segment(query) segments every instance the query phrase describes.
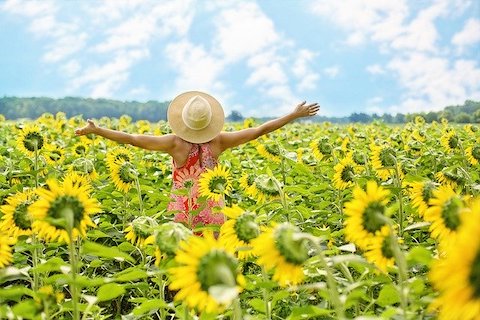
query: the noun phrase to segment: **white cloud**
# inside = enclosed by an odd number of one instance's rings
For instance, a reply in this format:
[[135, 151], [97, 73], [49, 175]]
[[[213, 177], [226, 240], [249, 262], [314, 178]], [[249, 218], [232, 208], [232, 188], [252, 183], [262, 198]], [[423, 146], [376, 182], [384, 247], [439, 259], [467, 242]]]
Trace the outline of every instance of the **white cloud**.
[[76, 60], [71, 60], [66, 63], [60, 66], [60, 70], [69, 77], [73, 77], [74, 76], [81, 70], [81, 66], [79, 62]]
[[324, 69], [323, 71], [328, 77], [333, 78], [334, 78], [338, 75], [340, 71], [340, 67], [336, 66], [332, 66]]
[[385, 74], [385, 71], [382, 66], [381, 66], [377, 64], [373, 64], [366, 67], [366, 71], [374, 75], [383, 74]]
[[128, 50], [121, 54], [119, 54], [111, 61], [105, 64], [98, 64], [85, 68], [81, 74], [73, 78], [71, 82], [71, 86], [70, 90], [74, 90], [85, 86], [91, 88], [91, 97], [112, 97], [113, 95], [129, 77], [130, 70], [133, 64], [142, 59], [149, 56], [149, 51], [145, 49], [143, 50]]
[[448, 105], [457, 104], [469, 99], [480, 99], [480, 69], [476, 61], [470, 60], [457, 60], [451, 63], [445, 58], [427, 56], [426, 54], [419, 53], [415, 53], [405, 57], [396, 57], [389, 63], [387, 67], [398, 75], [400, 84], [407, 89], [404, 101], [390, 108], [394, 112], [414, 112], [432, 110], [439, 110]]
[[458, 47], [459, 51], [462, 52], [465, 47], [473, 45], [480, 42], [480, 20], [471, 18], [467, 21], [464, 26], [462, 30], [454, 35], [451, 42]]
[[276, 31], [272, 20], [267, 17], [255, 3], [244, 3], [238, 2], [237, 4], [221, 11], [215, 18], [214, 22], [216, 29], [216, 36], [214, 40], [215, 45], [227, 61], [234, 61], [254, 55], [264, 49], [278, 44], [280, 38]]
[[309, 50], [305, 49], [301, 49], [298, 54], [298, 55], [293, 64], [292, 69], [293, 73], [299, 81], [296, 87], [298, 91], [312, 90], [316, 88], [316, 84], [319, 78], [319, 74], [315, 72], [314, 68], [311, 67], [310, 64], [317, 54]]
[[178, 75], [175, 81], [175, 93], [187, 90], [199, 90], [211, 92], [218, 95], [224, 87], [219, 78], [224, 68], [225, 64], [223, 60], [209, 53], [203, 46], [194, 44], [186, 40], [167, 45], [165, 53], [172, 67]]

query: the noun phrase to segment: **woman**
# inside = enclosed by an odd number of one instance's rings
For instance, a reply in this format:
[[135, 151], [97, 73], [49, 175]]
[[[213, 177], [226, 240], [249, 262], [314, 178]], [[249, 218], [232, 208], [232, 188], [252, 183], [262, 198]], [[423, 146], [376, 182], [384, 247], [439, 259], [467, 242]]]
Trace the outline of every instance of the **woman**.
[[[267, 122], [257, 127], [245, 129], [233, 132], [221, 132], [224, 122], [224, 112], [219, 102], [211, 96], [205, 93], [197, 91], [189, 91], [179, 95], [170, 103], [167, 113], [167, 118], [173, 134], [158, 136], [125, 133], [96, 126], [90, 118], [86, 126], [75, 130], [75, 135], [82, 135], [93, 133], [114, 141], [131, 145], [145, 149], [165, 152], [172, 156], [173, 162], [173, 190], [187, 187], [190, 191], [189, 196], [173, 194], [168, 209], [176, 211], [175, 221], [184, 223], [192, 229], [200, 225], [219, 225], [223, 223], [224, 219], [223, 215], [211, 212], [213, 207], [223, 205], [221, 203], [210, 200], [204, 205], [198, 204], [198, 179], [203, 172], [216, 166], [218, 157], [225, 150], [245, 143], [278, 129], [296, 119], [315, 115], [320, 107], [317, 103], [309, 104], [302, 102], [290, 114]], [[193, 210], [201, 211], [193, 217], [190, 213]]]

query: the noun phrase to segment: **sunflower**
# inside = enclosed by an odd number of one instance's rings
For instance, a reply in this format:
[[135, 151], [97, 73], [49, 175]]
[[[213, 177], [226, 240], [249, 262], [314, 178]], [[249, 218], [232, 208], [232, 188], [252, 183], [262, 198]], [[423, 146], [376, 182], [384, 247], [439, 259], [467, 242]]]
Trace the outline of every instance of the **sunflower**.
[[169, 269], [171, 282], [169, 286], [170, 290], [179, 290], [174, 299], [177, 301], [183, 301], [191, 308], [196, 308], [199, 312], [214, 313], [219, 313], [229, 306], [242, 290], [245, 285], [244, 277], [238, 271], [238, 263], [233, 254], [233, 248], [226, 246], [221, 237], [217, 240], [211, 232], [204, 232], [204, 237], [192, 236], [185, 241], [181, 242], [175, 258], [176, 266]]
[[255, 126], [255, 120], [252, 118], [246, 118], [243, 123], [243, 128], [250, 128]]
[[382, 272], [387, 273], [389, 268], [393, 267], [395, 262], [393, 248], [392, 240], [397, 238], [391, 236], [390, 230], [376, 237], [372, 238], [371, 242], [367, 246], [364, 256], [365, 255], [366, 260], [376, 265]]
[[463, 180], [461, 176], [457, 175], [453, 172], [450, 170], [444, 170], [435, 174], [435, 177], [440, 184], [444, 185], [449, 186], [453, 189], [457, 188], [457, 187], [459, 183], [463, 183]]
[[111, 170], [113, 166], [119, 165], [124, 162], [128, 162], [132, 163], [133, 161], [133, 157], [131, 152], [127, 148], [121, 147], [117, 147], [119, 148], [115, 148], [112, 152], [108, 152], [106, 156], [106, 161], [107, 167]]
[[317, 140], [312, 140], [310, 144], [310, 147], [314, 156], [317, 160], [322, 160], [322, 159], [331, 157], [333, 150], [333, 148], [330, 143], [328, 138], [325, 137]]
[[276, 143], [270, 140], [268, 140], [263, 143], [259, 143], [256, 148], [257, 148], [258, 153], [268, 160], [272, 161], [275, 163], [280, 163], [281, 161], [281, 154], [280, 149]]
[[240, 178], [239, 181], [240, 186], [249, 197], [255, 198], [259, 192], [257, 188], [256, 189], [255, 179], [254, 175], [248, 175], [250, 174], [244, 172]]
[[58, 165], [62, 163], [65, 158], [64, 155], [63, 149], [56, 145], [52, 145], [50, 144], [45, 147], [45, 151], [44, 156], [48, 164], [53, 165]]
[[417, 125], [424, 125], [425, 123], [425, 118], [423, 116], [417, 115], [414, 120], [414, 123]]
[[480, 236], [480, 199], [477, 198], [472, 205], [472, 211], [466, 214], [461, 217], [462, 222], [458, 230], [457, 237], [453, 246], [447, 249], [444, 256], [432, 264], [431, 270], [429, 276], [433, 286], [440, 294], [436, 300], [432, 303], [431, 307], [435, 309], [439, 309], [439, 320], [480, 320]]
[[480, 161], [480, 145], [474, 145], [476, 146], [471, 146], [465, 149], [466, 156], [469, 162], [474, 166], [478, 165]]
[[296, 236], [300, 233], [298, 228], [288, 223], [276, 225], [269, 228], [265, 228], [259, 236], [251, 241], [252, 243], [254, 254], [258, 256], [257, 263], [269, 270], [275, 269], [273, 279], [278, 282], [281, 286], [296, 285], [302, 282], [304, 278], [303, 265], [309, 257], [307, 244], [305, 239], [302, 239]]
[[0, 268], [3, 268], [10, 264], [13, 260], [12, 250], [11, 245], [13, 245], [15, 241], [4, 233], [2, 232], [0, 235]]
[[129, 162], [123, 160], [116, 164], [111, 166], [110, 168], [112, 181], [117, 189], [126, 193], [127, 193], [134, 184], [135, 180], [138, 175], [138, 173], [135, 169], [133, 165]]
[[88, 145], [86, 141], [84, 140], [80, 140], [82, 141], [78, 142], [72, 147], [74, 154], [84, 157], [87, 154], [88, 150]]
[[368, 181], [366, 191], [357, 186], [353, 192], [353, 199], [349, 202], [345, 204], [345, 213], [347, 217], [345, 221], [345, 231], [346, 239], [357, 244], [362, 249], [366, 249], [372, 239], [379, 235], [385, 235], [389, 228], [384, 220], [387, 210], [386, 206], [389, 200], [389, 196], [390, 192], [377, 185], [376, 181]]
[[230, 219], [225, 222], [220, 229], [220, 233], [224, 238], [227, 245], [234, 247], [237, 251], [239, 259], [247, 259], [253, 255], [251, 241], [259, 235], [259, 228], [255, 221], [255, 217], [253, 213], [244, 211], [237, 206], [231, 207], [232, 208], [227, 207], [223, 209], [223, 213]]
[[426, 138], [426, 133], [422, 130], [418, 130], [418, 129], [413, 131], [412, 136], [413, 139], [419, 142], [425, 142], [427, 137]]
[[35, 125], [28, 125], [22, 129], [19, 136], [17, 140], [17, 145], [20, 150], [25, 154], [30, 157], [35, 157], [35, 150], [39, 151], [43, 148], [45, 144], [45, 140], [43, 136], [40, 131], [39, 127]]
[[155, 235], [155, 244], [156, 248], [155, 252], [156, 260], [155, 264], [158, 266], [161, 260], [165, 256], [174, 257], [180, 243], [185, 240], [192, 235], [192, 231], [181, 223], [173, 222], [168, 222], [162, 224], [155, 228], [154, 237]]
[[219, 201], [222, 196], [228, 194], [232, 189], [232, 179], [230, 175], [229, 171], [225, 166], [217, 165], [213, 170], [209, 169], [205, 172], [201, 174], [199, 181], [199, 189], [200, 195], [204, 196], [215, 201]]
[[89, 178], [85, 175], [79, 173], [75, 171], [70, 171], [65, 175], [64, 179], [64, 183], [75, 185], [79, 187], [83, 187], [89, 192], [91, 192], [92, 188]]
[[431, 181], [425, 181], [421, 182], [416, 182], [409, 184], [411, 188], [410, 189], [410, 194], [413, 207], [417, 208], [420, 217], [423, 217], [424, 213], [429, 207], [429, 200], [432, 198], [434, 189], [437, 187], [435, 183]]
[[425, 211], [424, 218], [427, 222], [431, 222], [430, 229], [432, 238], [439, 240], [442, 250], [449, 245], [455, 240], [456, 233], [461, 221], [461, 216], [465, 210], [464, 205], [464, 199], [449, 186], [440, 186], [438, 189], [433, 191], [433, 196], [429, 201], [430, 208]]
[[124, 231], [126, 234], [125, 238], [133, 244], [141, 248], [146, 246], [155, 242], [154, 230], [158, 225], [156, 221], [150, 217], [146, 216], [140, 216], [135, 218], [132, 222], [128, 224]]
[[477, 126], [473, 126], [472, 124], [467, 124], [464, 126], [464, 130], [470, 135], [475, 135], [478, 131], [479, 130]]
[[264, 201], [275, 199], [280, 197], [280, 192], [278, 182], [274, 180], [276, 179], [265, 174], [261, 174], [254, 178], [254, 184], [257, 191], [255, 196], [258, 202], [266, 202]]
[[336, 189], [342, 190], [346, 189], [354, 185], [354, 179], [356, 171], [355, 169], [356, 165], [353, 160], [351, 154], [334, 166], [334, 170], [335, 172], [333, 178], [333, 182]]
[[454, 152], [455, 150], [459, 148], [459, 139], [454, 130], [450, 130], [452, 131], [445, 131], [442, 136], [440, 140], [441, 144], [448, 153]]
[[91, 197], [88, 186], [81, 186], [72, 182], [71, 180], [66, 180], [60, 185], [55, 180], [51, 179], [47, 181], [48, 189], [41, 189], [35, 190], [39, 197], [37, 201], [30, 205], [28, 209], [29, 214], [33, 217], [32, 229], [39, 237], [49, 241], [54, 241], [58, 239], [60, 241], [69, 242], [70, 239], [68, 231], [70, 224], [73, 239], [86, 235], [87, 226], [96, 227], [90, 217], [93, 214], [101, 212], [100, 205], [96, 199]]
[[28, 212], [28, 206], [36, 200], [36, 196], [34, 190], [28, 190], [17, 193], [9, 197], [5, 200], [6, 204], [0, 207], [0, 211], [3, 215], [0, 225], [0, 230], [7, 230], [7, 235], [16, 239], [19, 236], [26, 235], [30, 235], [32, 232], [31, 228], [32, 224], [32, 218]]
[[[380, 178], [385, 181], [390, 178], [394, 174], [396, 161], [395, 160], [395, 152], [392, 148], [385, 146], [379, 146], [372, 144], [371, 147], [371, 162], [373, 167]], [[401, 172], [401, 170], [398, 171]]]

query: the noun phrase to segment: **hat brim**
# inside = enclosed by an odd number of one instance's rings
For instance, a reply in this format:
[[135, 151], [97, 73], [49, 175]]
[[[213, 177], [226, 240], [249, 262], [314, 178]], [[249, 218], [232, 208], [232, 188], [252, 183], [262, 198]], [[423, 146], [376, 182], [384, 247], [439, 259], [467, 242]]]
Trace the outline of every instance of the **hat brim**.
[[[216, 99], [207, 93], [196, 91], [189, 91], [181, 94], [174, 98], [168, 107], [167, 116], [167, 120], [174, 134], [186, 141], [193, 143], [204, 143], [210, 141], [220, 133], [223, 128], [224, 122], [224, 112], [222, 107]], [[212, 117], [208, 126], [200, 130], [194, 130], [186, 126], [183, 120], [182, 115], [183, 109], [186, 104], [192, 97], [197, 95], [200, 96], [208, 101], [212, 109]]]

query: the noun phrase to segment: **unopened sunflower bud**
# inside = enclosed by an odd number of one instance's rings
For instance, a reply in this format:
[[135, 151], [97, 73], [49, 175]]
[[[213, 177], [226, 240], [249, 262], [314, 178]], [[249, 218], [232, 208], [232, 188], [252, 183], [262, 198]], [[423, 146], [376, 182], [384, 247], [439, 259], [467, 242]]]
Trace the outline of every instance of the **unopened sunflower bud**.
[[177, 250], [180, 242], [185, 240], [192, 235], [192, 231], [184, 226], [183, 224], [174, 222], [167, 222], [157, 227], [155, 231], [155, 244], [159, 249], [161, 253], [173, 256]]
[[303, 237], [297, 236], [301, 234], [299, 230], [294, 226], [287, 223], [283, 223], [277, 227], [274, 234], [276, 247], [285, 259], [287, 261], [293, 264], [300, 265], [304, 263], [309, 257], [307, 244], [308, 240]]

